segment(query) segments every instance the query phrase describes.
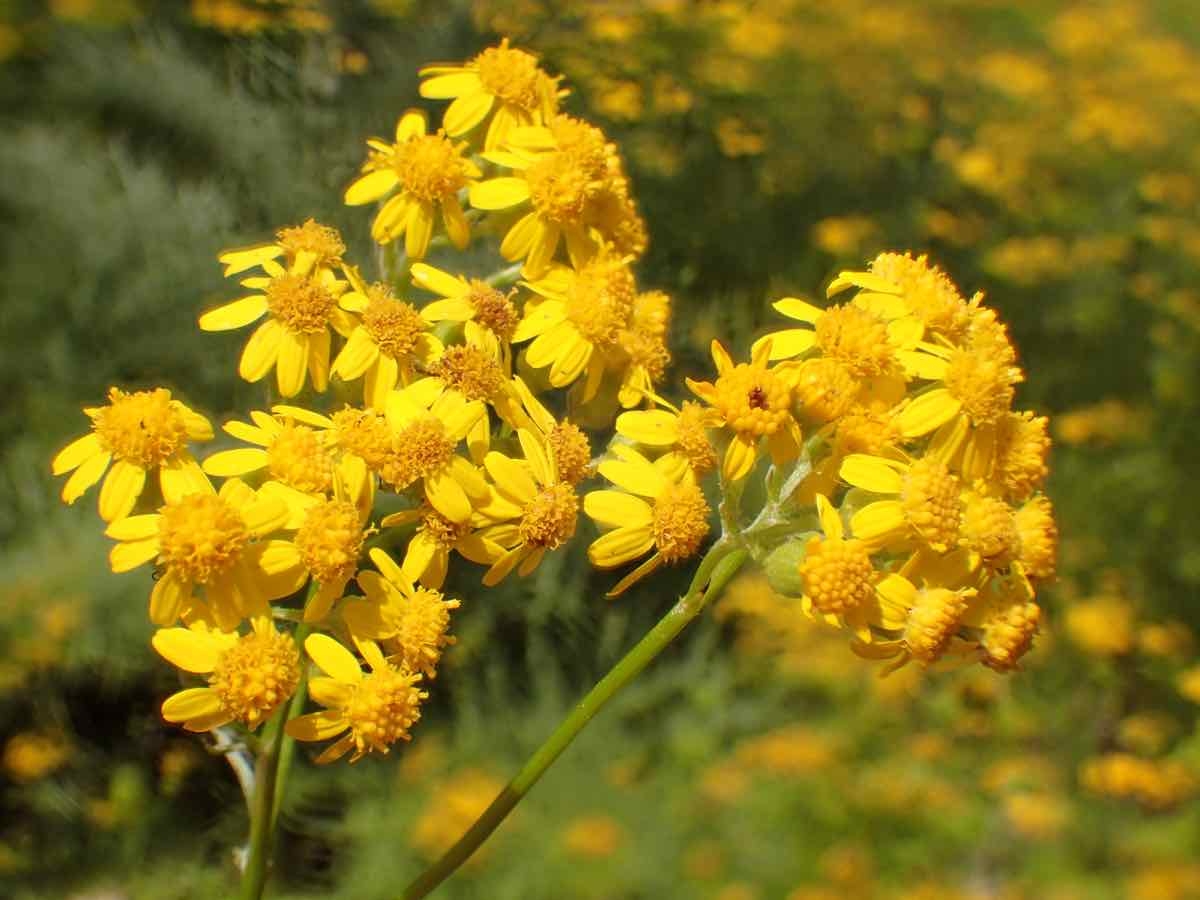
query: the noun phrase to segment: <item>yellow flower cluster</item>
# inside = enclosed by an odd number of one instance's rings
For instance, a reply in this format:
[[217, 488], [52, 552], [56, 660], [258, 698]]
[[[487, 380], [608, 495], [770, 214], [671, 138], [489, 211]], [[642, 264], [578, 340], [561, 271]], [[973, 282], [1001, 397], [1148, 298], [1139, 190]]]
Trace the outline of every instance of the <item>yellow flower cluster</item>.
[[1152, 760], [1125, 753], [1111, 753], [1086, 761], [1080, 768], [1080, 781], [1087, 790], [1099, 795], [1131, 800], [1151, 811], [1165, 810], [1177, 806], [1195, 794], [1198, 784], [1196, 776], [1181, 763], [1169, 760]]
[[[304, 741], [332, 741], [317, 760], [384, 752], [409, 737], [451, 637], [451, 620], [461, 602], [442, 593], [454, 555], [483, 567], [484, 586], [527, 575], [577, 534], [581, 508], [600, 530], [587, 555], [602, 570], [636, 564], [609, 592], [616, 595], [659, 568], [693, 559], [707, 542], [714, 517], [705, 483], [720, 479], [722, 547], [741, 544], [792, 587], [806, 613], [852, 629], [860, 654], [932, 663], [948, 652], [973, 654], [992, 669], [1010, 671], [1029, 647], [1040, 618], [1033, 587], [1055, 574], [1056, 533], [1050, 503], [1040, 492], [1049, 444], [1045, 419], [1009, 408], [1021, 373], [1005, 328], [977, 295], [969, 301], [926, 259], [884, 253], [866, 271], [841, 274], [829, 294], [858, 289], [852, 300], [823, 309], [790, 297], [775, 307], [799, 325], [763, 337], [742, 364], [714, 341], [715, 381], [687, 381], [697, 399], [674, 405], [657, 393], [667, 367], [671, 298], [639, 289], [632, 267], [647, 242], [620, 154], [599, 129], [559, 110], [564, 93], [531, 55], [501, 42], [466, 63], [423, 68], [421, 96], [450, 102], [435, 129], [422, 112], [402, 112], [392, 141], [372, 140], [363, 170], [344, 192], [347, 205], [379, 204], [371, 229], [385, 271], [372, 283], [349, 259], [340, 233], [312, 220], [278, 231], [274, 240], [218, 256], [241, 295], [199, 315], [200, 329], [216, 333], [254, 325], [237, 364], [243, 380], [273, 382], [275, 401], [223, 424], [227, 444], [198, 463], [192, 445], [215, 438], [210, 423], [162, 388], [128, 393], [112, 388], [107, 406], [85, 410], [93, 428], [53, 459], [69, 503], [97, 482], [114, 573], [154, 566], [148, 606], [158, 653], [201, 681], [166, 699], [163, 717], [195, 732], [237, 723], [251, 730], [285, 709], [288, 733]], [[425, 260], [491, 236], [499, 268], [490, 274], [436, 267]], [[738, 498], [765, 455], [767, 502], [752, 525], [743, 525]], [[615, 421], [616, 437], [598, 460], [584, 429]], [[310, 662], [309, 694], [323, 709], [300, 716], [290, 703]], [[596, 474], [612, 485], [582, 493], [579, 485]]]

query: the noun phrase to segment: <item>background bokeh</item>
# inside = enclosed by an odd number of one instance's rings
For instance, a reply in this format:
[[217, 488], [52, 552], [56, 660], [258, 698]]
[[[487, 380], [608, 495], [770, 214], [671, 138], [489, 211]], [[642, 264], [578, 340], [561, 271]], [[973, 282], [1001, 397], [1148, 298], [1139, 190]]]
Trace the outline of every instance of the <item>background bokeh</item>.
[[[598, 122], [622, 145], [653, 240], [639, 277], [676, 298], [674, 377], [703, 374], [712, 335], [742, 347], [770, 323], [768, 301], [785, 293], [817, 296], [832, 275], [889, 248], [929, 252], [968, 293], [981, 288], [1011, 325], [1028, 374], [1018, 404], [1051, 415], [1056, 444], [1050, 488], [1063, 530], [1062, 562], [1037, 648], [1021, 673], [902, 671], [885, 679], [749, 574], [589, 729], [478, 857], [439, 897], [808, 900], [838, 897], [1182, 900], [1200, 897], [1200, 748], [1196, 643], [1200, 617], [1200, 24], [1193, 0], [654, 0], [422, 2], [0, 0], [0, 897], [209, 898], [233, 894], [232, 848], [244, 839], [244, 810], [230, 769], [202, 743], [162, 724], [156, 707], [178, 684], [149, 648], [143, 576], [109, 574], [92, 498], [61, 509], [47, 460], [87, 425], [79, 406], [98, 402], [109, 385], [166, 385], [218, 421], [259, 397], [233, 374], [239, 337], [200, 334], [194, 315], [226, 294], [214, 255], [312, 216], [343, 228], [356, 258], [370, 259], [366, 213], [340, 205], [370, 134], [386, 134], [415, 95], [420, 63], [467, 58], [502, 34], [536, 53], [573, 88], [567, 110]], [[459, 833], [576, 698], [668, 607], [683, 575], [664, 573], [613, 604], [600, 599], [609, 580], [590, 573], [578, 544], [523, 582], [484, 592], [469, 565], [449, 586], [464, 598], [452, 648], [412, 744], [387, 758], [297, 773], [285, 812], [277, 897], [387, 898]]]

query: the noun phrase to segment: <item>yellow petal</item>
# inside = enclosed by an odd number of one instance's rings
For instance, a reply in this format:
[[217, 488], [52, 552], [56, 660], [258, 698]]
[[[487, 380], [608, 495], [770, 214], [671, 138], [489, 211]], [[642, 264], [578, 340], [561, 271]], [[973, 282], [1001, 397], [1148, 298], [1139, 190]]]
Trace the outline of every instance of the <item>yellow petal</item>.
[[469, 192], [470, 202], [473, 207], [483, 210], [504, 210], [517, 205], [529, 199], [530, 195], [528, 182], [524, 179], [511, 177], [500, 177], [471, 185]]
[[61, 495], [62, 499], [65, 503], [72, 504], [99, 480], [104, 474], [112, 458], [111, 452], [101, 452], [84, 460], [75, 470], [65, 483]]
[[856, 512], [851, 519], [851, 530], [854, 536], [874, 545], [881, 546], [896, 538], [902, 537], [907, 531], [906, 520], [902, 504], [898, 501], [887, 500], [871, 503]]
[[757, 442], [750, 438], [746, 438], [740, 435], [735, 435], [729, 442], [722, 464], [722, 476], [727, 481], [737, 481], [747, 476], [753, 470], [757, 457]]
[[455, 137], [467, 133], [482, 122], [492, 108], [495, 98], [490, 94], [482, 92], [462, 94], [448, 106], [443, 115], [443, 125], [448, 136]]
[[202, 468], [207, 474], [220, 477], [231, 477], [244, 475], [267, 467], [269, 463], [269, 455], [266, 450], [258, 448], [239, 448], [216, 453], [205, 459]]
[[446, 468], [425, 477], [424, 481], [426, 497], [434, 508], [453, 523], [464, 523], [470, 519], [473, 511], [471, 502], [463, 488], [455, 480]]
[[320, 669], [328, 675], [346, 684], [357, 684], [362, 681], [363, 676], [359, 662], [343, 645], [330, 636], [318, 633], [307, 637], [304, 644], [307, 654]]
[[460, 250], [466, 249], [470, 241], [470, 227], [457, 196], [450, 194], [441, 199], [443, 223], [447, 236], [455, 247]]
[[394, 169], [389, 167], [369, 172], [361, 176], [348, 186], [344, 195], [344, 203], [351, 206], [363, 205], [376, 201], [389, 193], [400, 182]]
[[104, 480], [99, 497], [99, 512], [102, 519], [108, 523], [127, 516], [133, 508], [143, 489], [146, 479], [146, 473], [143, 468], [124, 460], [116, 460]]
[[900, 410], [894, 421], [904, 438], [914, 438], [927, 434], [953, 418], [961, 409], [961, 403], [957, 400], [944, 388], [937, 388], [914, 398]]
[[308, 347], [308, 368], [313, 388], [316, 392], [324, 392], [328, 385], [330, 365], [330, 358], [331, 336], [329, 331], [325, 330], [309, 336]]
[[469, 285], [459, 277], [453, 276], [439, 269], [424, 263], [414, 263], [411, 268], [411, 273], [414, 284], [422, 288], [445, 298], [460, 298], [469, 291]]
[[757, 356], [768, 340], [771, 342], [769, 360], [789, 359], [807, 352], [815, 343], [815, 332], [811, 329], [786, 329], [768, 334], [754, 342], [752, 346], [752, 356]]
[[308, 358], [308, 335], [300, 335], [285, 330], [281, 337], [278, 358], [276, 364], [277, 383], [281, 395], [286, 398], [294, 397], [303, 389], [307, 370]]
[[110, 551], [110, 568], [115, 573], [126, 572], [154, 559], [158, 555], [159, 543], [157, 536], [142, 540], [117, 543]]
[[881, 277], [868, 272], [842, 271], [829, 285], [826, 292], [827, 296], [831, 296], [850, 287], [857, 287], [872, 291], [895, 294], [903, 292], [901, 287]]
[[426, 134], [428, 129], [427, 117], [423, 110], [411, 108], [406, 110], [399, 118], [394, 132], [396, 143], [401, 144]]
[[97, 435], [91, 432], [75, 440], [68, 445], [55, 456], [51, 464], [52, 474], [58, 476], [77, 468], [90, 458], [104, 452]]
[[838, 511], [823, 494], [818, 494], [815, 499], [818, 515], [822, 530], [827, 537], [837, 540], [844, 538], [844, 528]]
[[823, 310], [801, 299], [788, 297], [771, 304], [776, 311], [788, 318], [813, 324], [823, 315]]
[[178, 627], [160, 629], [153, 635], [151, 643], [155, 650], [169, 662], [184, 671], [196, 674], [210, 673], [214, 670], [223, 652], [236, 641], [236, 636]]
[[622, 578], [604, 595], [610, 599], [618, 597], [636, 583], [654, 572], [664, 564], [664, 557], [659, 553], [655, 553], [642, 563]]
[[653, 512], [651, 506], [636, 496], [623, 492], [607, 490], [599, 490], [588, 493], [584, 498], [584, 512], [600, 525], [635, 527], [648, 524], [653, 520]]
[[282, 326], [276, 319], [269, 319], [254, 331], [244, 348], [240, 358], [238, 371], [241, 378], [249, 382], [256, 382], [265, 377], [277, 360], [284, 331]]
[[431, 204], [425, 201], [410, 203], [405, 239], [405, 250], [409, 258], [418, 260], [424, 258], [427, 252], [432, 236], [435, 217]]
[[588, 547], [588, 559], [599, 568], [611, 568], [622, 565], [650, 551], [654, 545], [653, 533], [649, 527], [639, 528], [618, 528], [600, 537]]
[[650, 498], [656, 497], [666, 489], [668, 482], [662, 472], [645, 462], [639, 463], [609, 459], [600, 463], [599, 470], [601, 475], [618, 486], [631, 493]]
[[322, 741], [337, 736], [351, 726], [340, 713], [332, 712], [320, 712], [300, 716], [287, 722], [285, 729], [287, 734], [294, 739], [304, 741]]
[[148, 539], [157, 535], [161, 518], [158, 513], [125, 517], [118, 521], [111, 523], [104, 532], [105, 536], [120, 541], [136, 541]]
[[268, 306], [266, 295], [251, 295], [223, 305], [207, 312], [199, 316], [199, 328], [204, 331], [220, 331], [240, 328], [256, 320], [266, 313]]
[[840, 477], [849, 484], [873, 493], [892, 494], [899, 494], [903, 485], [903, 477], [896, 464], [880, 458], [864, 454], [849, 454], [843, 461], [839, 470]]
[[419, 93], [421, 97], [429, 99], [450, 99], [479, 91], [483, 88], [476, 72], [459, 70], [445, 74], [437, 75], [426, 79], [420, 84]]
[[265, 494], [260, 492], [254, 500], [241, 508], [240, 512], [248, 530], [257, 538], [285, 527], [292, 516], [293, 511], [285, 501], [277, 494]]
[[197, 687], [180, 691], [165, 700], [160, 711], [166, 721], [174, 723], [185, 722], [189, 720], [214, 715], [222, 712], [221, 702], [215, 691], [209, 687]]
[[269, 260], [273, 260], [283, 254], [283, 248], [273, 242], [244, 248], [240, 248], [222, 252], [218, 257], [218, 261], [225, 266], [224, 277], [229, 277], [258, 266]]
[[353, 695], [350, 687], [335, 679], [319, 676], [315, 676], [309, 680], [308, 687], [309, 693], [312, 699], [324, 706], [332, 708], [341, 708], [349, 703]]
[[191, 494], [202, 493], [214, 493], [212, 484], [200, 466], [191, 456], [187, 455], [165, 463], [159, 468], [159, 482], [162, 495], [168, 503], [176, 503]]
[[153, 623], [165, 626], [173, 625], [178, 621], [186, 602], [190, 599], [194, 586], [170, 572], [166, 572], [158, 579], [151, 593], [149, 605], [149, 617]]

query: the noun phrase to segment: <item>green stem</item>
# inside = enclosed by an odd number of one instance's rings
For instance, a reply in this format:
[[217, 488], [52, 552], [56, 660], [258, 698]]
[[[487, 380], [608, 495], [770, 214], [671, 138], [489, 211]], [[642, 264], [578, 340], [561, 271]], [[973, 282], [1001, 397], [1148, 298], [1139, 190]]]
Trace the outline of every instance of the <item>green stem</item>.
[[[294, 753], [292, 742], [286, 735], [285, 723], [303, 707], [305, 690], [304, 674], [292, 699], [278, 710], [268, 723], [262, 738], [255, 768], [254, 790], [250, 811], [251, 823], [249, 849], [242, 875], [241, 900], [260, 900], [268, 877], [274, 841], [276, 820], [283, 787]], [[301, 623], [293, 636], [301, 647], [309, 628]]]
[[501, 823], [579, 733], [610, 699], [639, 674], [703, 609], [711, 599], [719, 594], [748, 557], [746, 551], [732, 548], [721, 540], [710, 549], [699, 565], [687, 593], [593, 688], [534, 753], [508, 785], [461, 838], [438, 860], [409, 885], [402, 896], [404, 900], [417, 900], [426, 896], [464, 863]]

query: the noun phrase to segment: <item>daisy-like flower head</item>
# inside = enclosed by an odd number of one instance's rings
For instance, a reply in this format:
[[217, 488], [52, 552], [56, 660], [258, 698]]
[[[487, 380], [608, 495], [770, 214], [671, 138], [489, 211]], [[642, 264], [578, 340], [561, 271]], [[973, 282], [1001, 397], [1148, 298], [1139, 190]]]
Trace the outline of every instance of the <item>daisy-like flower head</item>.
[[818, 515], [823, 534], [811, 536], [806, 542], [804, 557], [798, 568], [804, 590], [801, 600], [803, 611], [833, 624], [846, 623], [860, 640], [868, 643], [872, 641], [869, 623], [881, 620], [875, 586], [881, 576], [871, 558], [869, 545], [861, 540], [847, 536], [840, 514], [823, 494], [815, 496]]
[[601, 462], [599, 472], [622, 490], [601, 490], [588, 493], [584, 499], [584, 512], [603, 528], [611, 528], [588, 547], [589, 560], [600, 569], [619, 567], [652, 552], [651, 556], [618, 582], [607, 594], [615, 597], [665, 564], [672, 564], [695, 556], [709, 531], [710, 508], [699, 486], [686, 469], [680, 478], [671, 478], [668, 466], [651, 462], [631, 447], [614, 444], [612, 451], [616, 458]]
[[249, 383], [262, 380], [274, 367], [280, 395], [290, 398], [299, 393], [310, 376], [314, 390], [323, 391], [327, 388], [330, 361], [331, 327], [344, 337], [349, 337], [357, 323], [352, 315], [338, 306], [338, 299], [348, 286], [328, 268], [313, 268], [314, 259], [307, 257], [297, 258], [287, 270], [271, 259], [261, 263], [266, 275], [243, 279], [240, 285], [256, 292], [200, 315], [199, 324], [204, 331], [232, 330], [250, 324], [269, 312], [269, 317], [251, 335], [240, 357], [238, 374]]
[[963, 438], [961, 425], [946, 428], [931, 445], [933, 451], [961, 469], [964, 479], [970, 481], [984, 480], [1007, 499], [1017, 502], [1027, 499], [1043, 484], [1048, 473], [1047, 457], [1050, 449], [1047, 419], [1027, 412], [1005, 412], [994, 423], [979, 425]]
[[660, 291], [639, 293], [635, 298], [628, 327], [622, 330], [618, 338], [619, 352], [614, 359], [610, 359], [610, 368], [615, 368], [622, 373], [618, 394], [619, 403], [625, 408], [631, 408], [644, 401], [662, 379], [671, 361], [667, 340], [671, 310], [670, 296]]
[[604, 372], [605, 354], [619, 353], [621, 333], [628, 326], [637, 294], [635, 280], [626, 260], [603, 250], [577, 270], [557, 266], [542, 278], [527, 284], [539, 297], [527, 301], [524, 315], [512, 338], [514, 344], [533, 339], [525, 353], [525, 361], [534, 369], [549, 368], [548, 379], [553, 388], [567, 387], [586, 372], [587, 378], [583, 397], [584, 403], [595, 395]]
[[760, 439], [765, 438], [772, 459], [776, 465], [785, 464], [798, 456], [801, 439], [799, 426], [792, 414], [792, 403], [796, 372], [794, 367], [767, 368], [771, 342], [760, 344], [750, 363], [735, 364], [719, 341], [713, 340], [711, 350], [718, 376], [714, 384], [686, 379], [689, 389], [712, 407], [715, 413], [714, 424], [721, 425], [733, 432], [722, 463], [722, 477], [728, 481], [740, 480], [750, 473], [758, 459]]
[[665, 466], [674, 478], [683, 470], [689, 470], [697, 481], [717, 467], [718, 457], [707, 432], [720, 423], [713, 410], [695, 401], [685, 401], [678, 407], [657, 396], [650, 395], [661, 408], [625, 412], [618, 416], [615, 425], [617, 433], [645, 447], [669, 451], [655, 463]]
[[262, 539], [286, 525], [292, 513], [281, 499], [255, 492], [238, 479], [228, 479], [217, 493], [204, 478], [205, 489], [168, 502], [158, 513], [130, 516], [111, 524], [104, 534], [120, 542], [111, 549], [110, 564], [116, 574], [155, 560], [160, 574], [150, 595], [150, 618], [156, 625], [173, 625], [198, 585], [202, 588], [218, 628], [231, 632], [244, 619], [267, 614], [267, 601], [289, 595], [301, 587], [307, 575], [302, 569], [278, 571], [268, 574], [261, 565], [262, 556], [277, 542]]
[[986, 570], [995, 571], [1007, 569], [1020, 554], [1020, 538], [1013, 508], [1001, 499], [987, 493], [982, 485], [978, 484], [962, 494], [961, 544], [970, 553], [973, 567], [983, 566]]
[[511, 355], [509, 343], [520, 319], [520, 314], [512, 300], [512, 292], [505, 294], [483, 281], [455, 276], [423, 263], [416, 263], [411, 268], [414, 284], [441, 297], [422, 308], [421, 315], [428, 321], [434, 323], [445, 321], [464, 323], [465, 342], [487, 348], [509, 365]]
[[565, 244], [573, 266], [579, 268], [599, 247], [591, 232], [596, 222], [597, 202], [613, 190], [613, 158], [617, 151], [598, 128], [573, 117], [558, 115], [545, 126], [515, 129], [509, 136], [505, 150], [486, 153], [487, 159], [513, 169], [516, 175], [493, 178], [471, 186], [470, 205], [486, 212], [528, 207], [528, 211], [515, 222], [501, 243], [500, 252], [509, 261], [525, 260], [524, 271], [529, 278], [542, 278], [554, 259], [561, 242]]
[[1041, 581], [1054, 579], [1057, 566], [1058, 532], [1050, 500], [1042, 494], [1032, 498], [1015, 511], [1014, 520], [1019, 548], [1014, 567], [1024, 576]]
[[205, 418], [171, 397], [171, 392], [163, 388], [127, 393], [113, 386], [109, 391], [109, 405], [83, 409], [92, 422], [92, 432], [75, 440], [57, 454], [51, 464], [53, 475], [72, 473], [62, 489], [62, 501], [72, 504], [103, 477], [98, 505], [101, 518], [108, 523], [129, 515], [142, 493], [148, 473], [157, 468], [162, 496], [168, 500], [177, 499], [207, 485], [207, 480], [187, 448], [188, 440], [207, 441], [213, 438], [212, 426]]
[[450, 612], [460, 606], [459, 600], [447, 600], [439, 590], [414, 584], [392, 558], [380, 549], [373, 549], [369, 555], [380, 571], [361, 571], [357, 579], [367, 598], [348, 601], [343, 611], [343, 618], [355, 640], [379, 641], [392, 659], [410, 671], [422, 673], [427, 679], [434, 680], [443, 649], [457, 640], [449, 634]]
[[481, 176], [480, 170], [464, 152], [467, 144], [453, 142], [441, 131], [429, 135], [425, 114], [418, 110], [408, 110], [398, 120], [393, 145], [379, 139], [368, 140], [370, 153], [362, 168], [363, 174], [346, 189], [344, 200], [347, 205], [356, 206], [374, 202], [398, 190], [380, 209], [372, 224], [372, 237], [377, 243], [387, 244], [403, 235], [407, 257], [414, 260], [423, 259], [428, 251], [439, 209], [446, 234], [457, 249], [465, 249], [470, 239], [470, 229], [457, 195]]
[[324, 619], [334, 604], [344, 593], [346, 585], [355, 573], [368, 532], [367, 523], [374, 497], [373, 482], [363, 461], [355, 457], [345, 457], [335, 474], [333, 498], [304, 494], [278, 483], [265, 484], [261, 492], [286, 502], [291, 514], [284, 526], [296, 529], [292, 541], [278, 541], [261, 557], [261, 566], [269, 573], [302, 570], [310, 575], [316, 587], [307, 601], [304, 612], [304, 621], [315, 622]]
[[1013, 575], [990, 579], [980, 592], [985, 602], [980, 613], [972, 623], [979, 628], [979, 647], [983, 664], [999, 672], [1009, 672], [1018, 668], [1019, 661], [1031, 647], [1041, 621], [1041, 609], [1034, 601], [1027, 582]]
[[151, 640], [155, 650], [171, 663], [186, 672], [208, 676], [208, 686], [183, 689], [170, 697], [162, 705], [162, 717], [169, 722], [182, 724], [186, 730], [196, 732], [209, 731], [234, 720], [254, 730], [295, 693], [301, 673], [298, 649], [290, 634], [278, 632], [268, 616], [253, 618], [249, 633], [224, 632], [211, 628], [201, 620], [188, 626], [159, 629]]
[[[325, 494], [332, 490], [335, 459], [329, 431], [302, 424], [289, 415], [273, 415], [257, 410], [250, 412], [251, 424], [235, 420], [226, 423], [221, 427], [231, 436], [256, 446], [221, 451], [204, 459], [203, 468], [208, 475], [226, 478], [244, 476], [264, 470], [272, 479], [307, 494]], [[306, 418], [320, 415], [303, 409]]]
[[552, 78], [539, 67], [536, 57], [524, 51], [510, 47], [506, 37], [498, 46], [488, 48], [464, 64], [433, 64], [420, 69], [420, 96], [429, 99], [453, 99], [444, 114], [443, 125], [449, 136], [456, 137], [466, 134], [490, 118], [484, 142], [485, 150], [497, 149], [507, 138], [514, 127], [540, 124], [549, 120], [558, 109], [558, 78]]
[[957, 545], [962, 512], [961, 487], [958, 479], [937, 458], [927, 457], [907, 462], [853, 453], [842, 461], [839, 472], [842, 479], [851, 485], [873, 494], [893, 495], [895, 499], [881, 499], [868, 503], [855, 513], [850, 523], [855, 535], [876, 549], [918, 538], [938, 552], [945, 552]]
[[544, 441], [529, 430], [519, 429], [518, 437], [525, 459], [517, 460], [495, 451], [490, 452], [485, 459], [485, 467], [492, 480], [488, 500], [477, 509], [479, 517], [490, 524], [480, 530], [480, 537], [502, 548], [503, 552], [490, 561], [491, 565], [483, 579], [485, 585], [493, 587], [516, 568], [521, 578], [530, 574], [549, 551], [556, 549], [572, 538], [576, 530], [579, 502], [574, 486], [559, 479], [554, 457], [548, 453]]
[[859, 288], [867, 297], [862, 302], [880, 309], [892, 309], [894, 305], [890, 298], [897, 298], [903, 303], [906, 316], [919, 323], [921, 335], [937, 334], [953, 341], [961, 337], [970, 323], [973, 305], [966, 302], [950, 278], [924, 255], [915, 258], [910, 254], [884, 252], [872, 261], [867, 272], [855, 271], [842, 271], [827, 289], [827, 296], [831, 297], [851, 287]]
[[884, 576], [876, 583], [876, 591], [880, 600], [880, 620], [876, 623], [881, 629], [896, 634], [892, 640], [876, 640], [868, 644], [858, 641], [851, 648], [861, 655], [874, 659], [897, 658], [896, 668], [912, 657], [927, 666], [941, 659], [958, 633], [969, 604], [978, 592], [973, 588], [963, 587], [955, 589], [931, 585], [919, 588], [901, 574], [893, 573]]
[[300, 269], [334, 269], [341, 265], [346, 248], [340, 233], [333, 227], [320, 224], [310, 218], [300, 225], [282, 228], [278, 231], [274, 242], [225, 251], [217, 258], [225, 267], [224, 276], [228, 277], [262, 265], [267, 261], [284, 257], [286, 268], [296, 267]]
[[512, 385], [520, 399], [530, 427], [541, 437], [553, 462], [559, 481], [575, 486], [592, 472], [592, 457], [590, 440], [583, 430], [570, 421], [558, 421], [532, 393], [523, 379], [517, 376], [512, 379]]
[[320, 741], [339, 738], [315, 759], [318, 764], [333, 762], [353, 749], [352, 764], [371, 751], [386, 754], [395, 742], [411, 740], [410, 729], [420, 719], [420, 705], [429, 695], [418, 688], [422, 675], [388, 664], [377, 645], [369, 641], [356, 643], [371, 669], [365, 673], [352, 653], [328, 635], [314, 634], [307, 638], [304, 645], [307, 655], [326, 675], [309, 679], [309, 694], [326, 710], [298, 717], [286, 723], [287, 734], [300, 741]]
[[392, 393], [388, 399], [386, 417], [391, 434], [390, 448], [380, 461], [378, 472], [383, 481], [402, 491], [418, 482], [422, 483], [424, 496], [431, 506], [453, 523], [463, 523], [470, 519], [475, 504], [488, 497], [486, 482], [475, 466], [455, 452], [457, 447], [486, 415], [486, 407], [482, 402], [465, 400], [460, 394], [443, 392], [428, 407], [423, 403], [424, 389], [411, 387]]
[[353, 289], [341, 297], [341, 308], [362, 317], [333, 363], [331, 372], [346, 381], [364, 378], [364, 397], [368, 405], [383, 411], [388, 394], [399, 385], [406, 386], [414, 379], [416, 365], [425, 366], [442, 352], [442, 343], [429, 331], [429, 322], [410, 304], [394, 297], [390, 288], [382, 283], [365, 284], [356, 269], [347, 267], [345, 271]]
[[401, 568], [408, 581], [418, 582], [433, 590], [440, 590], [447, 576], [451, 551], [455, 551], [468, 560], [483, 565], [489, 565], [504, 549], [480, 537], [471, 521], [457, 523], [448, 519], [426, 502], [415, 509], [402, 511], [385, 517], [380, 523], [383, 528], [400, 527], [416, 523], [416, 531], [408, 542]]

